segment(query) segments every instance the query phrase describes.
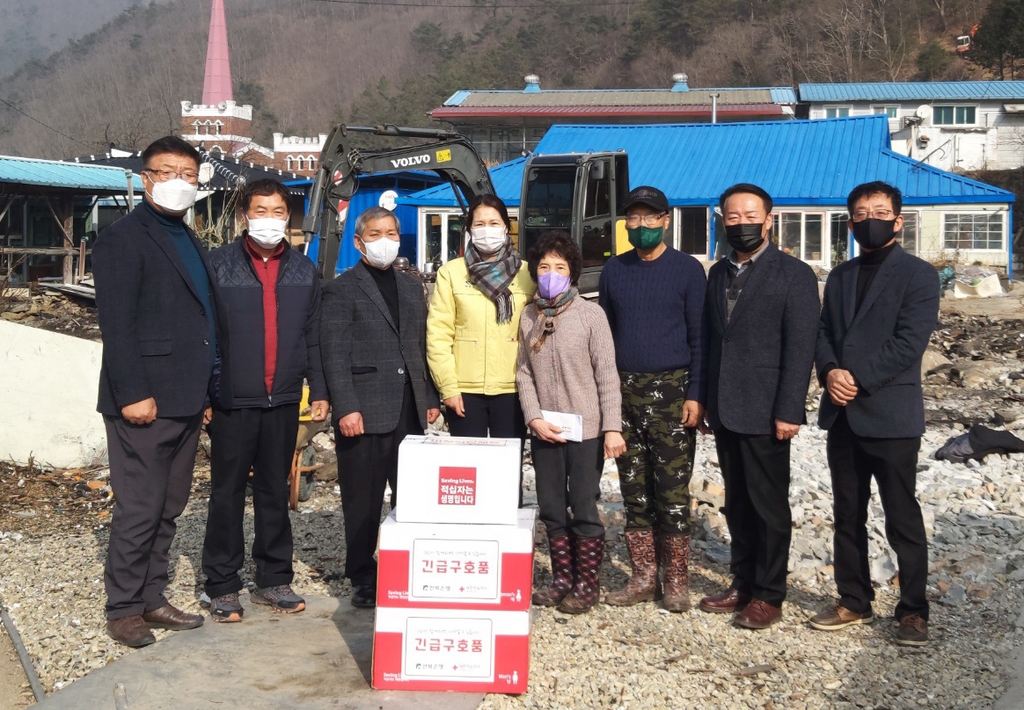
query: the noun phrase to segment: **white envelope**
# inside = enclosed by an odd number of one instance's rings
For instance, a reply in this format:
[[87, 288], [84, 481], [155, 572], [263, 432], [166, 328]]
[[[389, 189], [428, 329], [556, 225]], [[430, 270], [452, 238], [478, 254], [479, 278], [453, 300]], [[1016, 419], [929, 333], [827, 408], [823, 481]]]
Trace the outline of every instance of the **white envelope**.
[[579, 442], [583, 441], [583, 423], [582, 416], [577, 414], [541, 410], [543, 420], [562, 429], [560, 436], [568, 441]]

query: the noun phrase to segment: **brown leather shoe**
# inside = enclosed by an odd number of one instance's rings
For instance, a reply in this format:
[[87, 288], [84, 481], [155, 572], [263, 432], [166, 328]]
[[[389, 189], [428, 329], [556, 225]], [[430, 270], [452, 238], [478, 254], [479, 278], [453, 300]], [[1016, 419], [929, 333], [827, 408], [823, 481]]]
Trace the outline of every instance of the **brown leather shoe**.
[[140, 614], [116, 619], [108, 620], [106, 625], [107, 633], [113, 640], [130, 647], [141, 647], [154, 643], [156, 639]]
[[749, 603], [735, 618], [733, 623], [739, 626], [752, 629], [765, 629], [781, 620], [782, 616], [782, 609], [754, 597]]
[[168, 629], [176, 631], [193, 629], [202, 625], [204, 621], [204, 616], [186, 613], [167, 603], [162, 607], [142, 614], [142, 618], [150, 628]]
[[751, 600], [751, 595], [743, 593], [732, 587], [716, 595], [705, 596], [701, 599], [699, 606], [701, 610], [710, 613], [732, 613], [742, 611]]
[[900, 645], [911, 646], [923, 646], [928, 644], [928, 622], [922, 616], [915, 614], [902, 617], [899, 621], [899, 625], [896, 635], [896, 643]]
[[809, 624], [816, 629], [826, 631], [836, 631], [853, 625], [870, 624], [874, 621], [873, 613], [870, 609], [864, 613], [853, 612], [839, 604], [835, 604], [816, 615], [809, 620]]

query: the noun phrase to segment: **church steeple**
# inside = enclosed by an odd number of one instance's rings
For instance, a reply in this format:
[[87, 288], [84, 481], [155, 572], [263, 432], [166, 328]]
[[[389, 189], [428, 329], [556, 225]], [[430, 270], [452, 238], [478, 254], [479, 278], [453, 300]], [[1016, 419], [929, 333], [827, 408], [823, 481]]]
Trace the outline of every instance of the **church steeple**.
[[223, 0], [213, 0], [205, 68], [202, 103], [208, 106], [215, 106], [223, 102], [232, 100], [232, 89], [228, 43]]

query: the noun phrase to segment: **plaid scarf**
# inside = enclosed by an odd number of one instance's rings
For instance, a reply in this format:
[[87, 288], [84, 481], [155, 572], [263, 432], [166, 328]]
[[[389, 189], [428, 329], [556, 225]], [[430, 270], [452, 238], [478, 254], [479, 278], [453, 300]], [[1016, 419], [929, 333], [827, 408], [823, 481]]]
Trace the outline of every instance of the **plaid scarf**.
[[531, 335], [531, 346], [534, 352], [538, 352], [549, 334], [553, 333], [555, 329], [555, 318], [568, 307], [579, 292], [577, 287], [573, 286], [553, 299], [542, 299], [538, 293], [535, 297], [534, 304], [544, 317], [535, 327]]
[[509, 288], [523, 263], [510, 238], [498, 253], [495, 261], [486, 261], [470, 240], [466, 248], [465, 259], [471, 283], [478, 288], [495, 303], [497, 310], [497, 323], [504, 323], [512, 320], [514, 310], [512, 295]]

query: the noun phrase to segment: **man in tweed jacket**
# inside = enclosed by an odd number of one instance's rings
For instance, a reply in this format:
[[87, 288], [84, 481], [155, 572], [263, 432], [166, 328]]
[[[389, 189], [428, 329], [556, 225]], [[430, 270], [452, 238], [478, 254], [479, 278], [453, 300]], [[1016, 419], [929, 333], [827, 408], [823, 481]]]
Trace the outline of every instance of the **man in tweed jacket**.
[[355, 243], [364, 258], [323, 289], [321, 324], [321, 354], [331, 402], [347, 548], [345, 574], [353, 584], [353, 606], [374, 607], [376, 592], [376, 565], [374, 555], [386, 482], [392, 489], [391, 507], [396, 506], [398, 447], [407, 434], [421, 434], [439, 415], [439, 397], [427, 370], [425, 351], [426, 309], [421, 285], [415, 277], [392, 268], [400, 238], [398, 220], [389, 210], [374, 207], [361, 214], [355, 225]]

